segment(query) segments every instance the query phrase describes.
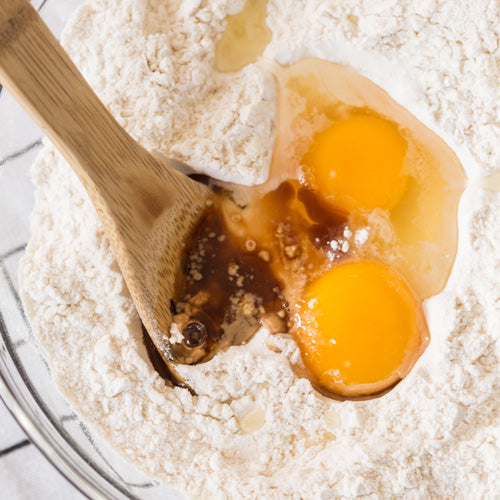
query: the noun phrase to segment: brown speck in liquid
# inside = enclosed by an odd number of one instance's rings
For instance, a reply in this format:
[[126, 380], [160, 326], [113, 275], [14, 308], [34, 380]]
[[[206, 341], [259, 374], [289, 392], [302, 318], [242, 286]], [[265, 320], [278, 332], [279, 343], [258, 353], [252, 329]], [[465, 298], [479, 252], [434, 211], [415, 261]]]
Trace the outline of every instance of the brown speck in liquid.
[[198, 347], [205, 343], [208, 337], [208, 331], [207, 326], [203, 323], [199, 321], [195, 320], [188, 323], [188, 325], [183, 329], [182, 333], [185, 338], [184, 341], [187, 347], [192, 348]]

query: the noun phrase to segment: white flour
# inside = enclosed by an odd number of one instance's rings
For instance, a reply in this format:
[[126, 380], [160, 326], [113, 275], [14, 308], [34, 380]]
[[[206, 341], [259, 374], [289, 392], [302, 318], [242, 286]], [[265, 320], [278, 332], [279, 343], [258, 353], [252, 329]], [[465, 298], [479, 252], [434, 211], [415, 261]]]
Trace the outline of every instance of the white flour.
[[[116, 449], [148, 474], [201, 498], [409, 498], [500, 498], [500, 425], [500, 196], [471, 188], [464, 194], [460, 208], [460, 247], [454, 270], [445, 291], [425, 304], [432, 338], [430, 345], [409, 376], [385, 397], [365, 402], [337, 402], [321, 398], [305, 379], [296, 378], [287, 359], [299, 355], [292, 341], [272, 338], [284, 352], [277, 354], [268, 348], [263, 330], [248, 345], [233, 348], [203, 365], [182, 368], [199, 395], [193, 398], [187, 390], [166, 388], [147, 361], [140, 325], [95, 212], [73, 172], [47, 145], [32, 170], [37, 189], [32, 238], [21, 272], [24, 299], [35, 332], [61, 390], [79, 414]], [[128, 131], [148, 148], [178, 157], [214, 176], [249, 183], [265, 178], [275, 133], [275, 89], [271, 77], [254, 64], [233, 77], [212, 74], [213, 47], [224, 26], [223, 17], [243, 5], [233, 0], [93, 0], [80, 10], [68, 27], [62, 41], [97, 92]], [[497, 168], [500, 160], [500, 73], [497, 66], [500, 55], [500, 4], [490, 1], [387, 0], [382, 2], [307, 0], [269, 0], [269, 23], [274, 35], [265, 55], [285, 63], [307, 54], [347, 63], [387, 89], [396, 99], [455, 146], [469, 175], [483, 175]]]

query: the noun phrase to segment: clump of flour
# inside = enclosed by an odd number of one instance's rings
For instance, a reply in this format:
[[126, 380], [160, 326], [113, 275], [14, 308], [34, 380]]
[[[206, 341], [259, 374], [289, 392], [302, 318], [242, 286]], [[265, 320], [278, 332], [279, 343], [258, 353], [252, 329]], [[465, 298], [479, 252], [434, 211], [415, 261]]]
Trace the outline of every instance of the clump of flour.
[[62, 42], [68, 49], [74, 61], [100, 97], [130, 134], [148, 149], [160, 151], [214, 177], [226, 180], [240, 179], [252, 184], [263, 182], [267, 177], [276, 127], [276, 91], [272, 76], [251, 64], [235, 75], [216, 74], [213, 69], [214, 45], [225, 27], [224, 16], [243, 7], [244, 0], [187, 1], [175, 0], [164, 1], [124, 0], [117, 5], [111, 2], [92, 1], [80, 9], [63, 34]]
[[[264, 329], [247, 345], [234, 347], [203, 365], [180, 368], [198, 393], [193, 397], [186, 389], [166, 387], [149, 363], [143, 345], [140, 324], [95, 211], [74, 174], [50, 145], [46, 145], [32, 169], [37, 190], [32, 239], [20, 271], [24, 300], [35, 333], [59, 387], [78, 413], [117, 450], [148, 474], [200, 498], [493, 498], [500, 489], [500, 428], [497, 421], [500, 408], [500, 249], [499, 196], [475, 188], [467, 190], [460, 205], [460, 247], [454, 270], [445, 291], [425, 304], [432, 342], [409, 376], [384, 398], [363, 402], [338, 402], [323, 398], [289, 368], [299, 357], [293, 341], [273, 336], [271, 350]], [[224, 16], [241, 8], [241, 0], [93, 0], [79, 10], [65, 31], [63, 43], [105, 103], [129, 132], [149, 149], [175, 157], [217, 177], [250, 184], [261, 181], [267, 174], [276, 126], [275, 87], [271, 76], [256, 64], [235, 75], [219, 75], [213, 72], [214, 46], [224, 27]], [[452, 138], [463, 158], [475, 158], [465, 166], [470, 174], [485, 174], [498, 163], [498, 91], [500, 87], [495, 60], [500, 57], [498, 20], [500, 7], [486, 2], [392, 0], [377, 5], [360, 1], [331, 3], [320, 0], [269, 0], [269, 24], [274, 34], [265, 56], [285, 62], [306, 54], [346, 62], [378, 82], [438, 132]]]

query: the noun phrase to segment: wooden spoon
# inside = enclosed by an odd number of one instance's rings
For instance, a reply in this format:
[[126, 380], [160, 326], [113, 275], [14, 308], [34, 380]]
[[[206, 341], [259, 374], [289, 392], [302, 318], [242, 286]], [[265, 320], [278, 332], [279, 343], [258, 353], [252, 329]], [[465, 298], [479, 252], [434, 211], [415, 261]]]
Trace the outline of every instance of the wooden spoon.
[[194, 181], [152, 155], [131, 138], [114, 119], [97, 97], [28, 0], [0, 0], [0, 81], [29, 113], [66, 159], [80, 179], [100, 216], [131, 295], [141, 318], [152, 340], [173, 374], [177, 378], [168, 339], [171, 322], [170, 303], [184, 245], [199, 217], [211, 196], [211, 191], [205, 186]]

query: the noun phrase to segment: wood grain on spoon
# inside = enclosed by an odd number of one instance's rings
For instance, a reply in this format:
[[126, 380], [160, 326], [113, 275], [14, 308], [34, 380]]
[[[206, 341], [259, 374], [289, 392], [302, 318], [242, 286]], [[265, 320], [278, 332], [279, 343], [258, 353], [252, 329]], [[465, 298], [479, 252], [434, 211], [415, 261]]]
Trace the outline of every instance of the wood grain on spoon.
[[27, 0], [0, 0], [0, 83], [6, 87], [30, 114], [70, 164], [87, 191], [101, 219], [139, 314], [154, 343], [175, 375], [168, 339], [171, 321], [170, 302], [184, 244], [211, 194], [207, 187], [192, 180], [154, 157], [130, 137], [114, 119], [97, 97], [34, 9]]

